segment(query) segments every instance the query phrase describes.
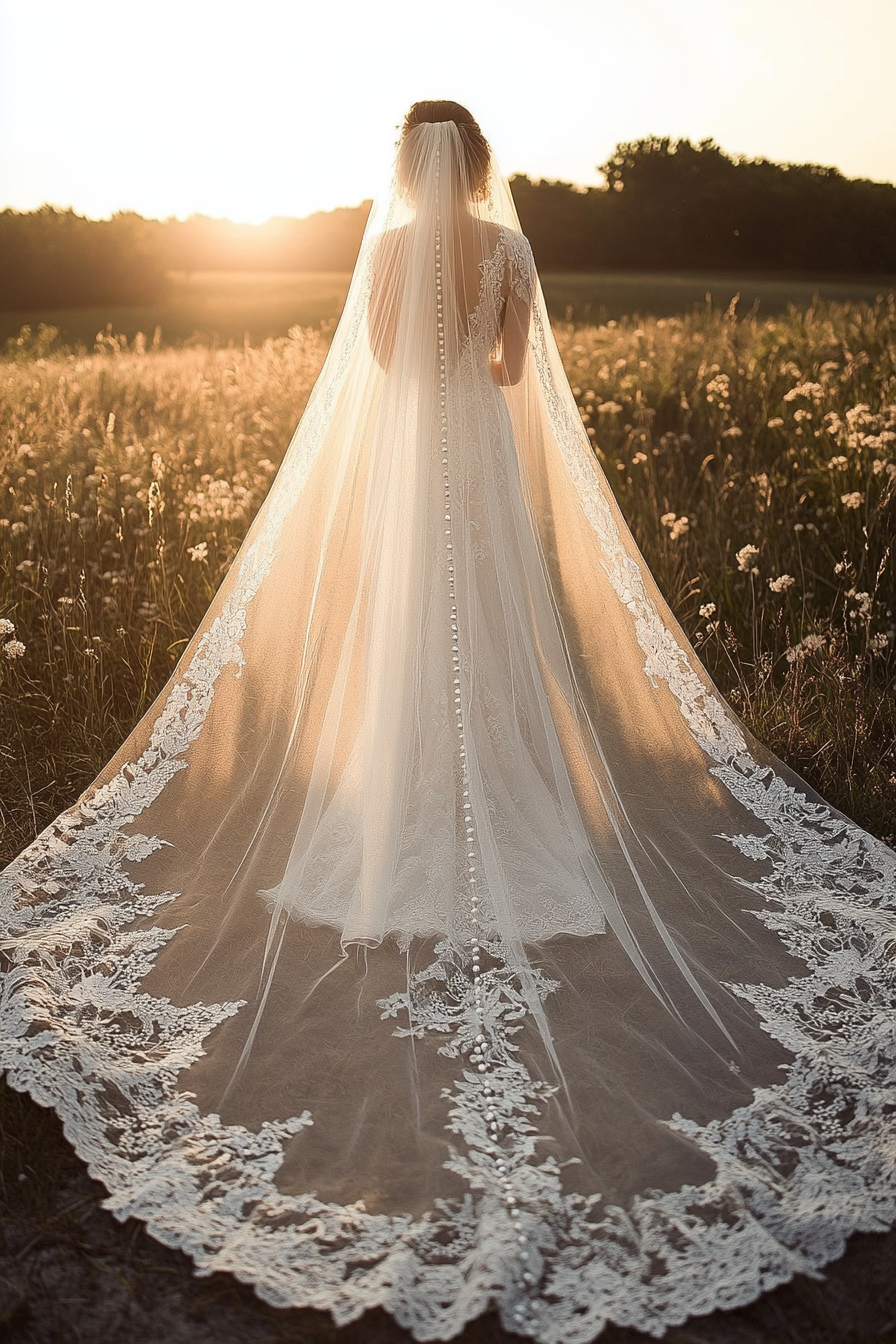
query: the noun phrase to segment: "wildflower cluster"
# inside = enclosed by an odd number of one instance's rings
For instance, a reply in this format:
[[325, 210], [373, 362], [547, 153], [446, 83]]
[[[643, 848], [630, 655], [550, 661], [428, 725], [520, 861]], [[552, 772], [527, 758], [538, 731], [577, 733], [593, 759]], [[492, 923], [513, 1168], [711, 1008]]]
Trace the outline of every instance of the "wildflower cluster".
[[25, 652], [25, 645], [15, 637], [15, 624], [7, 618], [0, 618], [0, 640], [2, 640], [2, 652], [4, 657], [9, 660], [15, 660], [21, 658]]
[[[893, 540], [896, 535], [896, 306], [891, 299], [872, 305], [821, 305], [768, 320], [701, 311], [689, 317], [556, 328], [561, 353], [597, 456], [652, 571], [710, 670], [756, 732], [812, 777], [820, 790], [854, 811], [873, 795], [880, 832], [892, 834], [896, 800], [896, 683], [893, 653], [896, 625]], [[862, 743], [856, 756], [836, 743]]]
[[[669, 512], [661, 516], [660, 522], [663, 526], [668, 528], [670, 540], [675, 541], [690, 530], [690, 522], [687, 516], [676, 517], [675, 512]], [[644, 457], [639, 454], [638, 457]]]

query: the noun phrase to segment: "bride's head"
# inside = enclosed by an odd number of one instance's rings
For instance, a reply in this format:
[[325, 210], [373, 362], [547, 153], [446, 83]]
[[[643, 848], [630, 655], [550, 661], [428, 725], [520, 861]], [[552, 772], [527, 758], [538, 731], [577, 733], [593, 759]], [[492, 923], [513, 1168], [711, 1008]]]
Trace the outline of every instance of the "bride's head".
[[419, 157], [417, 128], [428, 124], [452, 122], [456, 128], [459, 136], [461, 181], [457, 184], [468, 199], [481, 200], [487, 195], [491, 153], [490, 148], [478, 124], [469, 111], [458, 103], [448, 100], [430, 100], [415, 102], [405, 116], [398, 151], [397, 167], [399, 179], [407, 194], [413, 197], [419, 168]]

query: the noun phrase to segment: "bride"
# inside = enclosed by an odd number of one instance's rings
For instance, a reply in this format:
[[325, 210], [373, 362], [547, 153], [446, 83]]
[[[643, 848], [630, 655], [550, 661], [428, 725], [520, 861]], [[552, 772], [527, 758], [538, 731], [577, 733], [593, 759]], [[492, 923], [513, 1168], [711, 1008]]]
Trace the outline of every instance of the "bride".
[[371, 218], [329, 357], [265, 504], [170, 682], [96, 781], [3, 872], [0, 898], [7, 963], [0, 1041], [8, 1082], [57, 1110], [116, 1216], [143, 1218], [154, 1236], [189, 1253], [202, 1273], [229, 1269], [272, 1305], [324, 1308], [341, 1324], [380, 1304], [420, 1340], [448, 1339], [490, 1308], [508, 1329], [549, 1344], [591, 1341], [609, 1320], [657, 1335], [690, 1315], [733, 1306], [839, 1255], [851, 1231], [883, 1229], [896, 1218], [891, 1132], [894, 1095], [893, 924], [896, 854], [832, 809], [750, 736], [714, 688], [647, 571], [590, 448], [554, 344], [530, 250], [482, 133], [465, 108], [438, 101], [410, 108], [398, 148], [393, 187]]

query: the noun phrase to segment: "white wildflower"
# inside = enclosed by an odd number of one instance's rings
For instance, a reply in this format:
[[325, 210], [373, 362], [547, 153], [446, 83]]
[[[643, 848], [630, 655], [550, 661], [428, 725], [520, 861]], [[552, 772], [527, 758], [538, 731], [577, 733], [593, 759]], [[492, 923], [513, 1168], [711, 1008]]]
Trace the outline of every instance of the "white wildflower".
[[22, 521], [16, 521], [11, 524], [10, 531], [12, 536], [17, 536], [22, 534], [27, 531], [27, 524]]
[[889, 639], [886, 633], [881, 632], [872, 636], [870, 640], [870, 645], [873, 652], [882, 652], [888, 648], [889, 643]]
[[858, 591], [852, 588], [846, 594], [847, 600], [852, 599], [856, 604], [856, 609], [849, 612], [851, 616], [866, 619], [871, 615], [873, 604], [873, 600], [870, 594], [864, 591]]
[[786, 573], [768, 581], [769, 588], [772, 592], [777, 593], [785, 592], [795, 584], [795, 579]]
[[661, 516], [661, 524], [670, 530], [670, 540], [677, 540], [679, 536], [689, 531], [691, 525], [690, 521], [686, 516], [678, 517], [672, 511]]
[[207, 543], [203, 541], [194, 546], [187, 548], [189, 556], [193, 562], [199, 562], [203, 561], [207, 558], [208, 550]]
[[823, 398], [825, 392], [820, 384], [811, 382], [806, 382], [798, 385], [785, 394], [783, 398], [785, 402], [790, 402], [801, 396], [819, 403]]
[[17, 659], [24, 655], [26, 646], [20, 641], [14, 639], [6, 641], [3, 646], [3, 653], [7, 659]]
[[779, 427], [785, 423], [782, 417], [774, 417], [767, 422], [767, 427], [771, 429]]
[[648, 461], [647, 456], [644, 452], [638, 451], [632, 459], [633, 465], [636, 465]]
[[618, 414], [622, 411], [623, 407], [614, 401], [607, 401], [597, 407], [598, 414]]
[[240, 483], [232, 484], [226, 480], [205, 475], [201, 478], [202, 489], [187, 492], [183, 500], [189, 510], [189, 518], [191, 522], [218, 520], [230, 521], [239, 519], [245, 516], [251, 504], [251, 494], [248, 488]]
[[832, 470], [844, 468], [847, 466], [847, 458], [843, 455], [832, 457], [828, 463], [828, 468]]
[[732, 426], [722, 432], [721, 437], [724, 438], [732, 438], [741, 437], [743, 434], [743, 430], [736, 426]]
[[701, 618], [708, 619], [714, 615], [716, 611], [716, 604], [711, 602], [703, 605], [699, 608], [699, 614]]
[[15, 630], [15, 627], [13, 622], [6, 618], [0, 618], [0, 637], [14, 634]]
[[857, 491], [853, 491], [841, 495], [841, 501], [848, 509], [858, 509], [864, 503], [864, 493]]
[[758, 569], [753, 565], [753, 561], [759, 554], [759, 548], [751, 544], [747, 544], [736, 553], [736, 560], [738, 568], [741, 572], [746, 572], [754, 574], [758, 573]]
[[728, 409], [727, 400], [730, 395], [730, 381], [729, 376], [723, 373], [718, 373], [706, 386], [706, 401], [712, 405], [717, 398], [721, 409]]

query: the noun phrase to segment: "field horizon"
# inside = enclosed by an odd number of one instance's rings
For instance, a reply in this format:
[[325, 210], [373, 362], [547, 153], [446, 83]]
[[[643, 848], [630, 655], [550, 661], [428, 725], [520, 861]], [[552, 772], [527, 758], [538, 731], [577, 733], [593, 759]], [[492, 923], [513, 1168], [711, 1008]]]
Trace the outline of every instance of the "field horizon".
[[[329, 327], [340, 317], [351, 277], [350, 271], [195, 270], [169, 273], [169, 292], [163, 301], [142, 305], [101, 305], [86, 307], [44, 307], [0, 312], [0, 344], [17, 336], [24, 325], [36, 330], [40, 323], [57, 329], [61, 345], [92, 349], [98, 332], [109, 330], [131, 342], [139, 332], [150, 339], [158, 328], [164, 345], [250, 343], [285, 336], [291, 326]], [[749, 272], [683, 272], [610, 270], [589, 272], [544, 271], [540, 278], [552, 320], [570, 320], [587, 324], [634, 318], [686, 316], [707, 306], [725, 311], [737, 295], [741, 316], [754, 309], [763, 318], [785, 312], [790, 305], [806, 307], [818, 299], [824, 302], [875, 302], [878, 297], [896, 292], [896, 276], [850, 276], [760, 275]]]

